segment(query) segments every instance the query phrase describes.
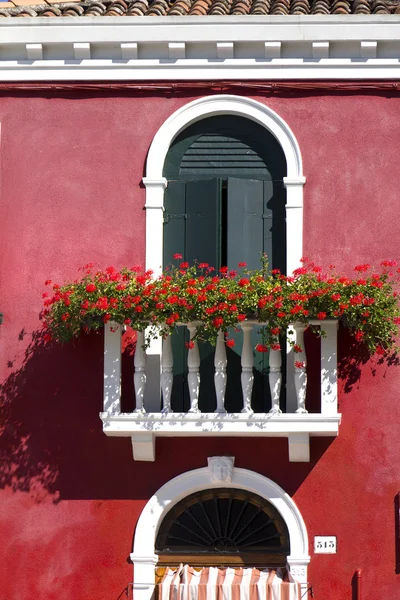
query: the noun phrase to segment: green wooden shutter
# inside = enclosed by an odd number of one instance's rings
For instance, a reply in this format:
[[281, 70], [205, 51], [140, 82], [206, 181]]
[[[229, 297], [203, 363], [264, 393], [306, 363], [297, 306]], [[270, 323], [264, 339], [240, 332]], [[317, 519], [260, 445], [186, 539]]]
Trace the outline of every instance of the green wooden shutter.
[[261, 253], [266, 253], [272, 265], [272, 211], [268, 207], [268, 202], [272, 196], [272, 182], [259, 180], [228, 178], [227, 191], [227, 257], [229, 269], [237, 269], [238, 263], [244, 261], [250, 269], [257, 269], [261, 267], [260, 257]]
[[[236, 270], [239, 262], [245, 261], [249, 269], [257, 269], [261, 267], [261, 253], [266, 253], [272, 263], [272, 211], [268, 207], [268, 203], [273, 193], [273, 183], [269, 181], [246, 179], [228, 178], [227, 189], [227, 260], [229, 268]], [[267, 353], [261, 353], [254, 351], [254, 378], [252, 405], [256, 411], [264, 411], [269, 409], [269, 386], [267, 374], [269, 363]], [[232, 403], [236, 411], [241, 401], [241, 395], [235, 394], [235, 389], [240, 387], [240, 379], [237, 374], [240, 369], [240, 361], [242, 334], [238, 334], [232, 331], [230, 335], [235, 339], [236, 345], [231, 356], [231, 365], [228, 371], [228, 382], [230, 381], [227, 391], [229, 398], [230, 408]], [[256, 326], [252, 338], [253, 349], [263, 340]]]
[[184, 255], [185, 249], [185, 229], [186, 207], [186, 186], [185, 182], [177, 181], [167, 183], [169, 184], [165, 192], [164, 203], [163, 262], [164, 268], [172, 262], [173, 256], [176, 253]]
[[208, 263], [216, 268], [220, 267], [221, 243], [221, 181], [217, 179], [210, 179], [190, 182], [176, 181], [169, 181], [165, 196], [164, 229], [164, 266], [171, 263], [173, 255], [177, 253], [182, 254], [184, 260], [192, 264], [195, 260]]
[[[180, 253], [191, 265], [195, 260], [208, 263], [216, 268], [220, 267], [221, 237], [221, 181], [217, 179], [189, 182], [173, 181], [168, 184], [165, 196], [164, 231], [164, 265], [171, 263], [174, 253]], [[173, 410], [177, 412], [183, 412], [188, 410], [190, 403], [187, 385], [187, 349], [184, 343], [189, 340], [188, 330], [184, 327], [178, 327], [172, 338], [174, 361], [173, 373], [174, 377], [171, 402]], [[201, 381], [200, 396], [199, 401], [202, 411], [211, 411], [215, 409], [215, 393], [213, 381], [213, 371], [214, 349], [208, 344], [199, 344], [201, 363], [200, 369]]]
[[191, 264], [196, 260], [199, 262], [205, 262], [218, 269], [220, 265], [221, 243], [221, 181], [218, 179], [210, 179], [191, 182], [186, 183], [186, 211], [187, 215], [186, 224], [185, 253], [185, 259]]

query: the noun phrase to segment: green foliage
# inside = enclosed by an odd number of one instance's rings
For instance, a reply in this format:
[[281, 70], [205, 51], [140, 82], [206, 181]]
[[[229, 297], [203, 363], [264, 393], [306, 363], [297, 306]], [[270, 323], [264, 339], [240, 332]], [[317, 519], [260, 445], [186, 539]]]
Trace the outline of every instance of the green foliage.
[[93, 272], [92, 265], [86, 265], [82, 279], [63, 285], [53, 285], [53, 296], [45, 294], [43, 318], [48, 340], [66, 341], [78, 336], [84, 331], [99, 330], [106, 322], [114, 322], [140, 330], [147, 329], [147, 341], [161, 331], [162, 336], [170, 334], [178, 323], [198, 322], [196, 338], [215, 343], [218, 331], [226, 331], [247, 318], [252, 318], [265, 325], [264, 330], [265, 341], [258, 350], [263, 351], [276, 344], [280, 334], [284, 334], [291, 324], [298, 322], [313, 326], [327, 319], [339, 319], [359, 341], [366, 344], [370, 352], [382, 354], [395, 350], [400, 316], [396, 286], [398, 274], [395, 261], [384, 261], [379, 272], [372, 271], [370, 265], [357, 265], [355, 278], [337, 275], [333, 267], [329, 273], [322, 273], [322, 269], [305, 259], [302, 266], [289, 277], [276, 270], [269, 272], [266, 258], [258, 271], [247, 270], [245, 263], [239, 263], [239, 272], [229, 270], [224, 266], [217, 275], [213, 268], [204, 263], [192, 265], [181, 261], [181, 255], [174, 255], [176, 263], [156, 279], [151, 271], [143, 272], [139, 267], [117, 270], [113, 267]]

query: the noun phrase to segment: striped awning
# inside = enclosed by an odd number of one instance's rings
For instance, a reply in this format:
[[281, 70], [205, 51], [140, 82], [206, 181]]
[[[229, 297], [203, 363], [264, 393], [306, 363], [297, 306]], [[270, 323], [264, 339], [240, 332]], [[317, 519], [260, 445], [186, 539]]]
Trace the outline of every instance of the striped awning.
[[261, 571], [254, 568], [227, 568], [207, 567], [197, 570], [187, 565], [174, 569], [167, 569], [159, 586], [158, 600], [301, 600], [301, 585], [296, 582], [287, 569], [279, 568], [266, 569]]

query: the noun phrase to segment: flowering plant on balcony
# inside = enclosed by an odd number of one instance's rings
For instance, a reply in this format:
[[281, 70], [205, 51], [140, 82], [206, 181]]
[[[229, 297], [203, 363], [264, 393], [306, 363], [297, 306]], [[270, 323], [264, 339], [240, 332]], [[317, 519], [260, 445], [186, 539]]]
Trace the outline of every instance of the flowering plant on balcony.
[[227, 346], [234, 344], [227, 331], [250, 316], [264, 326], [264, 342], [256, 348], [262, 352], [276, 346], [278, 338], [296, 321], [307, 325], [316, 321], [322, 324], [327, 319], [338, 319], [347, 327], [359, 342], [364, 342], [372, 353], [384, 354], [395, 348], [400, 318], [396, 286], [400, 269], [396, 269], [396, 261], [383, 261], [378, 272], [366, 264], [355, 266], [355, 277], [339, 276], [333, 268], [327, 273], [310, 261], [303, 259], [303, 265], [290, 276], [283, 275], [277, 270], [269, 271], [266, 258], [259, 270], [249, 271], [244, 263], [239, 263], [239, 272], [222, 267], [217, 274], [209, 264], [199, 263], [191, 266], [175, 254], [176, 264], [155, 279], [151, 271], [143, 272], [140, 267], [124, 268], [120, 270], [110, 267], [102, 271], [92, 271], [93, 265], [86, 265], [82, 278], [61, 286], [48, 280], [46, 284], [53, 287], [53, 294], [44, 293], [43, 325], [47, 329], [46, 338], [64, 341], [80, 335], [82, 331], [97, 330], [110, 321], [148, 332], [147, 341], [155, 334], [169, 335], [179, 323], [198, 322], [196, 338], [215, 343], [218, 331], [225, 331]]

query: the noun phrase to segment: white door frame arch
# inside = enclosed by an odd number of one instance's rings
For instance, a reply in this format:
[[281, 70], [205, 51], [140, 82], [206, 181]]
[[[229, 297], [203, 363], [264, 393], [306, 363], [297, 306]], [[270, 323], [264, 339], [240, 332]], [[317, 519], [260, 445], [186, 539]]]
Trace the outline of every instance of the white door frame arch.
[[303, 245], [303, 188], [305, 181], [303, 173], [301, 152], [295, 136], [286, 122], [276, 113], [266, 105], [246, 97], [231, 95], [214, 95], [201, 98], [186, 104], [171, 115], [158, 130], [149, 149], [146, 167], [146, 176], [142, 179], [146, 189], [146, 269], [152, 269], [157, 275], [162, 268], [163, 246], [163, 225], [164, 191], [168, 183], [163, 174], [165, 160], [169, 149], [173, 141], [180, 132], [190, 125], [205, 118], [218, 115], [235, 115], [250, 119], [269, 131], [279, 142], [285, 155], [287, 166], [287, 176], [283, 179], [287, 192], [286, 215], [287, 241], [287, 273], [289, 274], [300, 265]]
[[161, 487], [150, 499], [141, 513], [135, 531], [133, 552], [130, 556], [134, 566], [134, 590], [136, 600], [150, 600], [154, 590], [154, 569], [158, 560], [155, 550], [156, 537], [160, 526], [168, 511], [178, 502], [190, 494], [206, 489], [221, 487], [227, 487], [246, 490], [256, 494], [268, 500], [278, 511], [284, 520], [288, 528], [290, 543], [290, 554], [288, 558], [288, 564], [293, 575], [304, 587], [307, 581], [307, 569], [310, 558], [308, 554], [308, 539], [306, 527], [300, 512], [292, 499], [281, 487], [271, 480], [253, 471], [241, 468], [233, 468], [231, 477], [222, 481], [214, 480], [211, 468], [201, 468], [186, 472], [174, 478]]

